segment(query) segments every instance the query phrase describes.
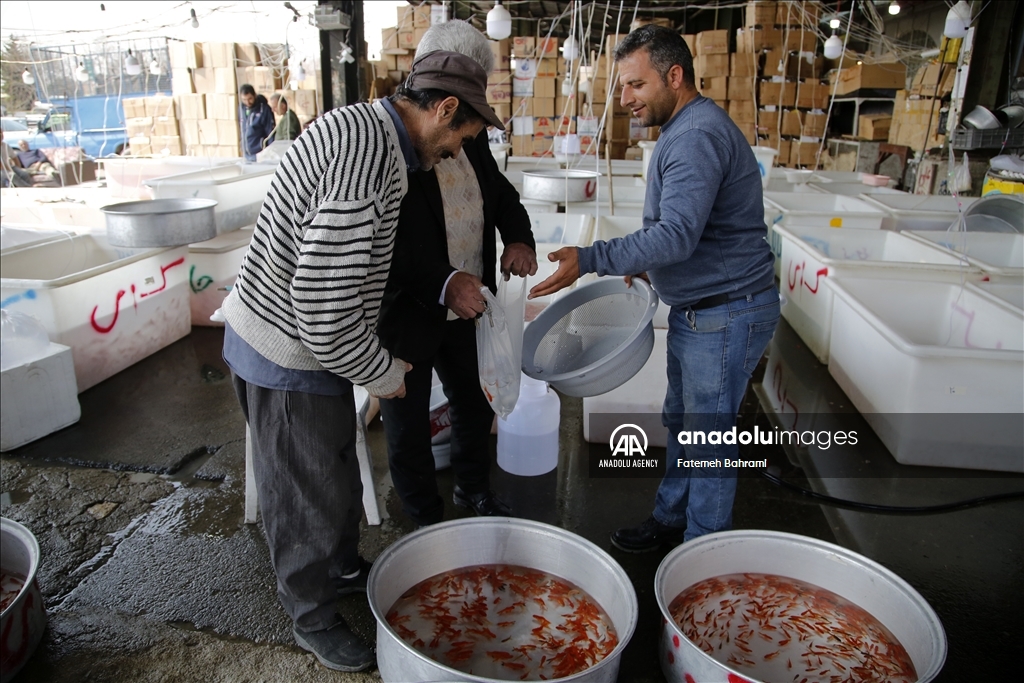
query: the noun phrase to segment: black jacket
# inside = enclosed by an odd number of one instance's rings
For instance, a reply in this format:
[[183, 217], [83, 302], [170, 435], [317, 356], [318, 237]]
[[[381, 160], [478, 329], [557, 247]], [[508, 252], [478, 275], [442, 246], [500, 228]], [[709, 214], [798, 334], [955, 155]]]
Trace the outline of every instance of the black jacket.
[[[391, 267], [381, 306], [376, 334], [386, 348], [397, 357], [412, 363], [434, 355], [441, 344], [448, 308], [438, 303], [446, 280], [455, 269], [450, 265], [442, 199], [435, 171], [409, 172], [409, 190], [402, 203]], [[485, 130], [471, 143], [464, 145], [463, 150], [475, 170], [483, 198], [484, 214], [483, 258], [483, 282], [494, 292], [496, 288], [496, 245], [492, 230], [497, 227], [504, 244], [524, 243], [536, 249], [529, 216], [519, 200], [519, 194], [499, 169], [490, 151]]]

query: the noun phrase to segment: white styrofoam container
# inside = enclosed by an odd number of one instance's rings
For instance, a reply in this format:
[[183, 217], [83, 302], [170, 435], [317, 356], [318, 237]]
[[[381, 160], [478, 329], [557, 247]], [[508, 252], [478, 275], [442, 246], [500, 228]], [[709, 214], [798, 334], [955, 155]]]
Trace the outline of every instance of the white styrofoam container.
[[871, 186], [858, 182], [817, 182], [813, 180], [808, 185], [813, 191], [826, 194], [833, 194], [857, 197], [864, 195], [904, 195], [908, 193], [885, 186]]
[[668, 386], [667, 375], [667, 329], [655, 329], [654, 347], [647, 362], [638, 373], [618, 388], [604, 394], [583, 398], [583, 427], [585, 440], [590, 443], [608, 443], [612, 432], [623, 423], [623, 419], [628, 415], [628, 422], [635, 424], [642, 429], [648, 438], [649, 446], [666, 448], [668, 433], [661, 421], [661, 413]]
[[990, 274], [1015, 278], [1024, 277], [1024, 235], [1020, 234], [981, 232], [912, 231], [905, 234], [915, 239], [957, 255], [962, 254], [968, 262]]
[[97, 160], [104, 172], [108, 190], [113, 198], [153, 199], [150, 189], [144, 184], [151, 179], [231, 164], [241, 160], [222, 157], [169, 156], [157, 158], [111, 157]]
[[10, 250], [0, 255], [0, 304], [4, 308], [31, 314], [42, 323], [52, 341], [71, 347], [78, 390], [83, 391], [188, 334], [190, 328], [187, 246], [152, 249], [118, 249], [110, 246], [103, 235], [93, 234]]
[[3, 370], [0, 374], [0, 451], [6, 452], [36, 440], [77, 422], [81, 415], [71, 348], [51, 342], [45, 354], [35, 360]]
[[904, 231], [909, 230], [946, 230], [959, 219], [961, 209], [965, 211], [977, 198], [964, 197], [959, 199], [951, 196], [903, 194], [895, 195], [885, 194], [863, 195], [863, 200], [884, 210], [887, 214], [882, 224], [883, 229]]
[[885, 211], [862, 200], [841, 195], [802, 193], [764, 193], [764, 202], [766, 210], [774, 209], [775, 214], [769, 224], [782, 223], [789, 226], [821, 226], [841, 228], [879, 229], [886, 215]]
[[780, 287], [783, 298], [782, 314], [819, 360], [825, 364], [829, 358], [833, 296], [830, 290], [822, 286], [824, 280], [835, 277], [869, 277], [887, 280], [893, 298], [899, 300], [903, 286], [900, 281], [926, 279], [959, 283], [962, 279], [981, 280], [984, 276], [980, 269], [964, 264], [955, 256], [891, 231], [839, 230], [823, 227], [809, 227], [776, 225], [775, 229], [782, 242]]
[[816, 170], [815, 175], [821, 178], [821, 182], [852, 183], [861, 183], [863, 173], [854, 171], [834, 171]]
[[968, 283], [968, 286], [975, 286], [988, 293], [1004, 301], [1018, 309], [1024, 310], [1024, 280], [1018, 279], [1015, 283], [1007, 282], [986, 282]]
[[[796, 183], [788, 181], [785, 177], [780, 174], [775, 174], [775, 169], [773, 169], [773, 173], [770, 177], [767, 185], [764, 189], [765, 192], [804, 193], [821, 193], [816, 189], [809, 183]], [[812, 181], [817, 177], [812, 175], [811, 179]]]
[[76, 234], [75, 231], [49, 227], [43, 225], [23, 224], [14, 225], [3, 222], [0, 226], [0, 251], [5, 251], [9, 249], [20, 248], [44, 243], [60, 239], [66, 239]]
[[214, 322], [209, 319], [215, 311], [220, 308], [228, 293], [225, 289], [233, 284], [254, 232], [254, 228], [247, 228], [220, 235], [210, 240], [189, 246], [189, 278], [191, 321], [192, 326], [212, 326], [223, 327], [223, 322]]
[[[531, 228], [535, 242], [539, 243], [575, 245], [591, 240], [593, 218], [590, 214], [531, 213]], [[499, 246], [499, 255], [501, 251]]]
[[154, 199], [177, 198], [202, 198], [216, 200], [215, 219], [218, 234], [242, 228], [255, 223], [277, 169], [276, 165], [236, 164], [221, 166], [147, 180], [145, 184], [152, 190]]
[[830, 278], [826, 285], [835, 295], [829, 372], [900, 463], [1024, 472], [1024, 457], [1019, 430], [1000, 427], [1018, 420], [1024, 408], [1024, 314], [989, 294], [954, 283], [922, 281], [902, 282], [900, 296], [893, 296], [892, 283], [881, 280]]
[[574, 213], [589, 214], [596, 217], [601, 216], [642, 217], [645, 205], [643, 201], [615, 201], [612, 205], [604, 199], [600, 202], [578, 203], [566, 203], [566, 213]]

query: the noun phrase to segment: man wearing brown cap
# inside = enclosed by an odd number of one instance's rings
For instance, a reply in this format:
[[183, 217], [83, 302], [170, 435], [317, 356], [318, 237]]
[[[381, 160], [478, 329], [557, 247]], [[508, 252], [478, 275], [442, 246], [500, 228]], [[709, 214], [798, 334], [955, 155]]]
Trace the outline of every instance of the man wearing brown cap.
[[429, 169], [442, 159], [458, 157], [464, 142], [474, 139], [487, 125], [502, 126], [485, 98], [487, 73], [457, 45], [420, 59], [409, 78], [433, 95], [421, 104], [379, 102], [355, 104], [326, 113], [301, 134], [282, 159], [257, 221], [255, 231], [234, 286], [222, 308], [226, 320], [224, 358], [230, 366], [236, 393], [250, 428], [254, 471], [263, 522], [277, 581], [279, 599], [292, 620], [295, 641], [327, 667], [341, 671], [361, 671], [374, 665], [374, 654], [351, 631], [335, 609], [338, 596], [365, 591], [369, 564], [358, 555], [361, 486], [355, 448], [353, 383], [382, 398], [405, 396], [404, 375], [413, 367], [386, 351], [374, 332], [391, 260], [401, 202], [407, 191], [409, 168]]

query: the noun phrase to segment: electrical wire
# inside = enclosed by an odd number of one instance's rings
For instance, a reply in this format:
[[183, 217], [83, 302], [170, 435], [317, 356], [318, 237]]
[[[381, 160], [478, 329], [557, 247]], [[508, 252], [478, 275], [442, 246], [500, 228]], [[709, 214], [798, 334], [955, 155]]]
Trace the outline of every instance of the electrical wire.
[[934, 514], [950, 512], [1009, 500], [1024, 499], [1024, 491], [1018, 491], [995, 494], [941, 504], [921, 506], [896, 506], [875, 504], [838, 498], [814, 491], [789, 482], [767, 470], [761, 470], [761, 476], [775, 485], [832, 506], [883, 514]]

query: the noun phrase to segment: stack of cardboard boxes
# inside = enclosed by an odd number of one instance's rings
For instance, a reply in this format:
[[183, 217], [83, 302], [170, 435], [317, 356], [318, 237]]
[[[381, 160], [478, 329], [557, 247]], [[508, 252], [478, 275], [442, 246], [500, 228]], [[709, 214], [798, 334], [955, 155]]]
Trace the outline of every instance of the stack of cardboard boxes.
[[418, 6], [406, 5], [397, 7], [396, 18], [396, 26], [382, 29], [382, 49], [380, 60], [372, 63], [374, 80], [370, 92], [370, 98], [375, 99], [389, 96], [408, 76], [420, 41], [428, 28], [434, 23], [442, 19], [444, 8], [440, 5], [423, 4]]
[[[945, 135], [939, 134], [938, 130], [943, 111], [947, 106], [942, 102], [952, 91], [956, 68], [956, 63], [937, 62], [923, 64], [915, 74], [910, 90], [900, 89], [896, 94], [894, 109], [885, 139], [891, 144], [905, 145], [916, 151], [933, 149], [945, 145]], [[861, 117], [860, 126], [861, 137], [865, 135], [865, 117]], [[887, 74], [895, 81], [898, 76], [898, 72]], [[875, 137], [882, 137], [883, 130], [879, 130]], [[894, 65], [872, 65], [888, 67], [892, 69]]]
[[180, 155], [182, 152], [174, 97], [159, 95], [155, 96], [123, 99], [122, 103], [129, 142], [130, 152], [133, 156], [155, 155]]
[[[512, 156], [552, 156], [555, 152], [556, 137], [576, 132], [577, 97], [576, 84], [568, 73], [569, 63], [559, 57], [560, 40], [553, 38], [515, 37], [510, 39], [513, 66], [510, 93]], [[568, 75], [573, 89], [567, 94], [562, 90]]]

